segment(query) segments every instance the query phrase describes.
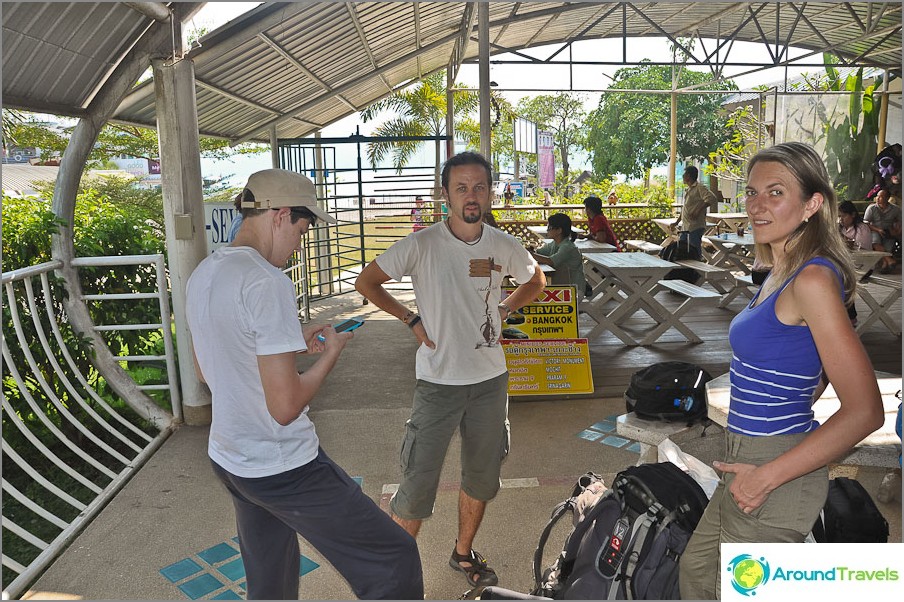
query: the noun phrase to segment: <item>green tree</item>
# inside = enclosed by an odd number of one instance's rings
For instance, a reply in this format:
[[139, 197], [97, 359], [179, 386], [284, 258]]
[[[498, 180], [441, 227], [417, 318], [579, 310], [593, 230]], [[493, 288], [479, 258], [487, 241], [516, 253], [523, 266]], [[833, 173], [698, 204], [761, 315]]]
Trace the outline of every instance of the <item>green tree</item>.
[[570, 159], [572, 152], [585, 146], [587, 137], [587, 133], [585, 125], [586, 113], [581, 95], [563, 92], [552, 95], [543, 95], [522, 98], [517, 105], [518, 115], [536, 122], [539, 128], [553, 133], [556, 152], [566, 179], [571, 174]]
[[[491, 141], [491, 162], [495, 173], [499, 173], [500, 165], [503, 161], [507, 163], [513, 160], [513, 138], [512, 123], [517, 114], [511, 102], [493, 90], [490, 97], [492, 108]], [[455, 124], [456, 135], [465, 141], [468, 149], [476, 151], [480, 150], [480, 122], [470, 114], [463, 117]]]
[[[589, 116], [590, 129], [586, 148], [591, 152], [593, 169], [599, 176], [621, 174], [631, 177], [647, 177], [652, 166], [668, 162], [670, 150], [670, 94], [611, 93], [602, 95], [599, 105]], [[685, 158], [705, 158], [728, 138], [720, 105], [725, 96], [717, 94], [678, 94], [678, 156]], [[611, 90], [672, 90], [672, 67], [654, 65], [645, 60], [637, 66], [617, 70]], [[736, 86], [732, 81], [712, 82], [708, 74], [680, 68], [676, 84], [678, 89], [705, 86], [710, 89], [737, 90]]]
[[[371, 121], [384, 111], [389, 111], [397, 114], [377, 126], [372, 134], [377, 137], [435, 137], [434, 198], [440, 198], [440, 168], [441, 144], [439, 137], [446, 133], [446, 116], [447, 112], [445, 71], [439, 71], [403, 90], [397, 91], [368, 107], [359, 114], [365, 123]], [[418, 140], [389, 140], [367, 144], [366, 154], [373, 169], [386, 158], [391, 157], [392, 163], [398, 174], [402, 172], [423, 142]], [[477, 92], [461, 91], [455, 93], [453, 112], [455, 118], [460, 119], [478, 106], [479, 98]]]
[[[120, 124], [107, 124], [100, 132], [96, 143], [89, 157], [87, 167], [94, 168], [102, 166], [106, 161], [121, 155], [150, 159], [159, 158], [159, 143], [156, 129]], [[16, 146], [35, 147], [41, 150], [42, 159], [48, 159], [64, 154], [75, 126], [55, 119], [43, 119], [34, 114], [22, 114], [20, 119], [10, 121], [8, 134], [6, 130], [7, 118], [4, 110], [4, 139], [15, 140]], [[206, 137], [201, 137], [199, 143], [202, 157], [217, 159], [228, 158], [237, 154], [258, 154], [268, 150], [269, 146], [251, 143], [230, 147], [228, 141]]]

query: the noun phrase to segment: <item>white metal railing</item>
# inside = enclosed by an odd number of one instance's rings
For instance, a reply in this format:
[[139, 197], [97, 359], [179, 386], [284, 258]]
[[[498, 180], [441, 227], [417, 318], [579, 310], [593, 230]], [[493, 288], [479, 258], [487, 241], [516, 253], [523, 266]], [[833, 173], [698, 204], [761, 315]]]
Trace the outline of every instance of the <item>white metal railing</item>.
[[[2, 517], [3, 539], [3, 599], [17, 598], [121, 488], [170, 435], [172, 425], [160, 431], [128, 407], [148, 400], [121, 399], [104, 387], [104, 378], [91, 367], [91, 352], [70, 329], [61, 300], [65, 292], [52, 273], [63, 264], [55, 260], [1, 275], [5, 294], [2, 354], [4, 363], [2, 404], [3, 500]], [[132, 364], [151, 361], [164, 366], [164, 381], [139, 385], [140, 390], [168, 392], [175, 415], [181, 416], [181, 398], [178, 390], [164, 258], [159, 255], [79, 258], [72, 262], [77, 267], [150, 265], [157, 276], [146, 283], [129, 283], [132, 288], [151, 285], [154, 290], [83, 294], [82, 301], [126, 304], [137, 300], [158, 299], [156, 315], [146, 324], [97, 324], [96, 331], [159, 330], [165, 353], [143, 355], [132, 349], [118, 360]]]

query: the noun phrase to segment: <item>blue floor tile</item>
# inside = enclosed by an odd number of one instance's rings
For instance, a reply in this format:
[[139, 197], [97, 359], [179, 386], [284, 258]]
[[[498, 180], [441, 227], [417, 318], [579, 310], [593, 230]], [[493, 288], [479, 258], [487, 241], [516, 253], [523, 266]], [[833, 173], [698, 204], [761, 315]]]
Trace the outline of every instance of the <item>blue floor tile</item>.
[[614, 423], [616, 422], [619, 415], [610, 415], [605, 418], [606, 421], [609, 421]]
[[227, 543], [222, 543], [198, 553], [199, 557], [206, 562], [213, 565], [239, 554], [237, 550]]
[[245, 577], [245, 570], [242, 559], [241, 557], [231, 561], [221, 566], [217, 570], [224, 576], [231, 581], [237, 581]]
[[308, 558], [302, 555], [300, 562], [300, 569], [299, 575], [302, 576], [320, 567], [320, 565]]
[[193, 601], [209, 594], [223, 586], [222, 583], [210, 574], [204, 574], [180, 585], [179, 589]]
[[183, 579], [202, 570], [202, 567], [192, 560], [187, 558], [163, 568], [159, 572], [170, 581], [174, 583]]
[[590, 427], [591, 429], [606, 433], [614, 431], [616, 429], [616, 425], [614, 422], [606, 421], [603, 421], [596, 423]]
[[601, 440], [600, 442], [606, 445], [620, 448], [631, 442], [630, 440], [615, 436], [610, 435]]
[[590, 430], [585, 430], [581, 432], [576, 436], [589, 441], [595, 441], [601, 437], [602, 433]]
[[226, 591], [218, 595], [211, 598], [213, 600], [243, 600], [243, 597], [231, 590], [226, 590]]
[[641, 445], [639, 442], [635, 442], [630, 445], [624, 448], [625, 450], [640, 454], [641, 450]]
[[353, 477], [350, 477], [360, 486], [358, 487], [363, 487], [363, 477], [357, 476]]

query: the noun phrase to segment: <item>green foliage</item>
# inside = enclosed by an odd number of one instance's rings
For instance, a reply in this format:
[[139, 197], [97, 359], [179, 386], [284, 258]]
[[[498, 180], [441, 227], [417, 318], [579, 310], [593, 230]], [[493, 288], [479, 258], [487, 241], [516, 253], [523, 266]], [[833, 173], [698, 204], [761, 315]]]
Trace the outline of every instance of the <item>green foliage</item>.
[[[154, 159], [159, 156], [159, 143], [156, 129], [152, 129], [120, 124], [107, 124], [101, 130], [89, 158], [87, 167], [96, 169], [112, 158], [123, 155], [139, 158]], [[41, 150], [41, 156], [44, 160], [64, 155], [75, 126], [66, 123], [41, 119], [32, 114], [21, 113], [18, 119], [10, 119], [7, 129], [7, 111], [4, 109], [4, 140], [15, 141], [16, 146], [37, 148]], [[228, 158], [237, 154], [256, 154], [265, 152], [270, 148], [266, 145], [254, 144], [245, 144], [230, 148], [229, 141], [203, 137], [199, 140], [201, 157], [217, 159]]]
[[586, 115], [581, 95], [563, 92], [552, 95], [543, 95], [522, 98], [517, 105], [517, 114], [538, 124], [539, 129], [553, 132], [556, 152], [560, 161], [563, 173], [567, 175], [571, 173], [569, 158], [574, 150], [582, 148], [586, 144], [587, 134], [585, 124]]
[[[588, 117], [590, 129], [586, 146], [593, 156], [592, 163], [595, 172], [599, 175], [623, 174], [630, 177], [645, 177], [652, 167], [668, 161], [670, 150], [670, 94], [612, 93], [602, 95], [599, 106]], [[723, 96], [718, 94], [684, 94], [678, 93], [678, 156], [686, 158], [704, 158], [728, 138], [720, 111]], [[672, 90], [672, 71], [670, 67], [653, 65], [645, 61], [636, 67], [617, 70], [612, 89]], [[677, 89], [705, 85], [710, 89], [731, 90], [738, 89], [733, 82], [711, 82], [708, 74], [681, 69], [677, 81]]]
[[746, 181], [746, 166], [750, 158], [756, 153], [758, 148], [761, 128], [761, 121], [755, 113], [753, 107], [746, 105], [737, 108], [729, 116], [725, 123], [725, 127], [729, 133], [729, 137], [714, 151], [709, 154], [708, 161], [704, 169], [704, 173], [717, 177], [722, 180], [737, 181]]
[[875, 84], [864, 88], [863, 83], [863, 68], [858, 69], [856, 73], [847, 77], [843, 83], [832, 64], [834, 57], [825, 53], [824, 58], [830, 89], [836, 91], [844, 90], [850, 93], [847, 112], [839, 121], [835, 112], [827, 118], [824, 124], [826, 165], [835, 187], [846, 187], [845, 193], [856, 199], [864, 198], [872, 183], [872, 164], [877, 153], [879, 124], [879, 105], [874, 98]]
[[[379, 137], [417, 137], [428, 136], [437, 137], [446, 133], [445, 121], [447, 109], [446, 96], [446, 78], [445, 71], [440, 71], [425, 78], [413, 86], [396, 92], [369, 106], [360, 115], [364, 122], [372, 121], [382, 111], [396, 112], [396, 116], [389, 119], [375, 128], [373, 135]], [[367, 148], [367, 157], [372, 167], [376, 167], [382, 160], [390, 157], [399, 174], [409, 162], [423, 141], [387, 141], [370, 143]], [[475, 107], [478, 101], [478, 95], [473, 92], [458, 92], [455, 97], [454, 112], [456, 116], [464, 115]]]

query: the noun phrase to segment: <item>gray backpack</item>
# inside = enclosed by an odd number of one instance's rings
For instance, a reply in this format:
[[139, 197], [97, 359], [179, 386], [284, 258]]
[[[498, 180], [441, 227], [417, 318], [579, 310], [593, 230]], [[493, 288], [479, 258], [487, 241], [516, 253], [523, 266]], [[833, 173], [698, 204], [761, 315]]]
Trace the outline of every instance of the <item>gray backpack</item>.
[[[575, 512], [576, 503], [584, 488], [579, 485], [572, 497], [557, 506], [541, 536], [534, 558], [535, 585], [530, 594], [555, 599], [582, 600], [628, 599], [649, 600], [680, 599], [678, 588], [678, 562], [708, 500], [704, 492], [694, 479], [673, 464], [666, 462], [630, 467], [616, 476], [611, 488], [601, 495], [593, 506], [586, 509], [567, 538], [562, 551], [553, 564], [541, 574], [543, 548], [555, 523], [566, 514]], [[589, 482], [593, 477], [586, 475], [582, 478]]]

